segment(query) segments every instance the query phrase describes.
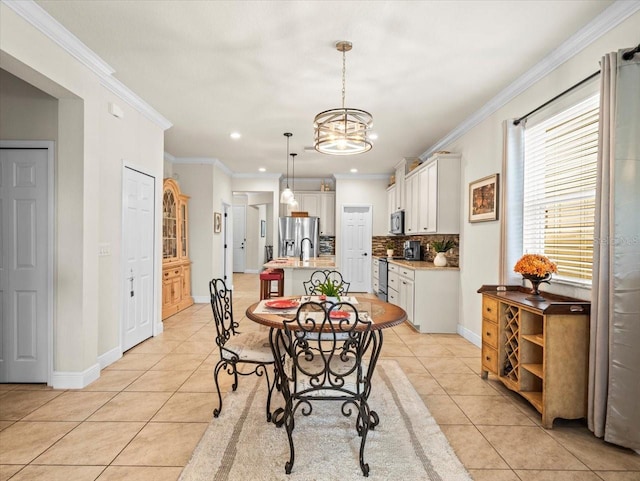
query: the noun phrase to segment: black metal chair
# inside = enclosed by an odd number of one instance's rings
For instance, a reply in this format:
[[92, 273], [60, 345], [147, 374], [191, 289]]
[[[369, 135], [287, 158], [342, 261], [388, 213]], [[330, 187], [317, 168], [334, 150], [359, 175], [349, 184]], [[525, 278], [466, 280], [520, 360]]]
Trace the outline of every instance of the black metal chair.
[[[235, 376], [232, 388], [235, 392], [238, 384], [238, 375], [244, 376], [255, 374], [260, 377], [264, 375], [266, 379], [268, 391], [266, 410], [267, 421], [271, 421], [271, 397], [275, 383], [275, 365], [271, 347], [267, 336], [258, 332], [242, 333], [237, 331], [239, 324], [233, 319], [232, 298], [232, 291], [227, 288], [223, 279], [212, 279], [209, 284], [211, 302], [216, 328], [216, 343], [219, 349], [220, 359], [214, 369], [214, 378], [219, 400], [219, 407], [213, 410], [214, 417], [218, 417], [222, 408], [222, 398], [219, 385], [219, 372], [224, 369], [230, 375]], [[253, 367], [247, 372], [241, 372], [238, 368], [242, 363]], [[274, 380], [270, 381], [269, 368], [274, 368]]]
[[371, 410], [367, 402], [371, 389], [371, 380], [379, 352], [380, 339], [371, 328], [372, 322], [361, 319], [355, 307], [348, 303], [307, 302], [301, 305], [294, 319], [283, 321], [284, 329], [272, 330], [272, 337], [280, 379], [279, 386], [285, 400], [285, 407], [277, 411], [274, 417], [280, 417], [277, 424], [284, 425], [287, 432], [290, 451], [290, 458], [285, 464], [285, 473], [290, 474], [295, 458], [293, 437], [295, 413], [299, 410], [307, 417], [313, 410], [312, 404], [321, 401], [337, 401], [341, 403], [341, 413], [347, 417], [356, 411], [355, 428], [360, 438], [359, 463], [364, 476], [368, 476], [369, 466], [364, 460], [364, 452], [368, 431], [375, 428], [379, 421], [377, 413]]
[[307, 295], [316, 295], [321, 294], [320, 287], [322, 285], [329, 279], [338, 289], [339, 295], [347, 295], [349, 291], [350, 282], [345, 282], [340, 272], [335, 270], [320, 270], [318, 271], [314, 271], [311, 276], [309, 281], [304, 281], [303, 284], [305, 291]]

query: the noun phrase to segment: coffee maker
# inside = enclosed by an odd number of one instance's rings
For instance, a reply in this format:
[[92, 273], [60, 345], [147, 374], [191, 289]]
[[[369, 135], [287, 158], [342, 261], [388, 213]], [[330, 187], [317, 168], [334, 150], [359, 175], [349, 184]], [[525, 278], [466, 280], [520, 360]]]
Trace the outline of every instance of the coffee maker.
[[421, 260], [421, 247], [419, 241], [413, 241], [409, 240], [404, 242], [404, 259], [407, 260], [417, 261]]

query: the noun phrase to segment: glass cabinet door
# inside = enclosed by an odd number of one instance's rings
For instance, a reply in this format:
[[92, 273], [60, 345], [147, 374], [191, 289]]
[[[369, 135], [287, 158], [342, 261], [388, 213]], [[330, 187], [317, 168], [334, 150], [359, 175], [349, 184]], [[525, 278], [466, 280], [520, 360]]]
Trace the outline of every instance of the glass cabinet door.
[[173, 191], [169, 190], [165, 190], [163, 198], [163, 258], [165, 259], [177, 257], [177, 206], [176, 197]]
[[186, 259], [187, 255], [187, 207], [185, 203], [181, 203], [180, 207], [181, 213], [181, 222], [180, 237], [180, 241], [181, 257]]

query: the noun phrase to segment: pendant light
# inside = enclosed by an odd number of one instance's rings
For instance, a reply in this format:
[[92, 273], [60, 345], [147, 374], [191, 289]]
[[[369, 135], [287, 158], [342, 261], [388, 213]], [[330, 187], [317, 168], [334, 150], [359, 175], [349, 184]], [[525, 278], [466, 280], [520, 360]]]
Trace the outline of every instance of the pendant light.
[[[298, 155], [295, 153], [291, 153], [292, 163], [292, 182], [293, 190], [295, 193], [295, 157]], [[289, 202], [289, 207], [290, 205], [291, 210], [297, 209], [299, 206], [298, 202], [295, 198], [295, 197], [292, 191], [292, 196]]]
[[366, 111], [358, 109], [346, 108], [345, 101], [346, 52], [352, 50], [352, 43], [347, 41], [336, 42], [336, 49], [341, 52], [343, 57], [342, 78], [342, 108], [327, 110], [317, 114], [314, 120], [314, 147], [316, 151], [331, 155], [350, 155], [368, 152], [372, 147], [369, 136], [373, 123], [372, 115]]
[[289, 141], [292, 134], [287, 132], [283, 134], [287, 139], [287, 154], [286, 158], [287, 166], [287, 179], [286, 188], [282, 191], [280, 199], [280, 203], [289, 203], [293, 197], [293, 193], [289, 187], [289, 169], [288, 171], [289, 163]]

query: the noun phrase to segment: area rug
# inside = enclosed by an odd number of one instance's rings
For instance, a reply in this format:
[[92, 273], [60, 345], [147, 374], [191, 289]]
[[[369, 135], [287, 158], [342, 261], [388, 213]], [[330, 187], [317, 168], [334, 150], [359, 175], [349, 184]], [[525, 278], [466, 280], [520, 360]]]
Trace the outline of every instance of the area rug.
[[[381, 360], [376, 368], [372, 391], [369, 400], [370, 406], [380, 415], [380, 423], [373, 431], [369, 431], [365, 451], [365, 461], [370, 467], [369, 478], [363, 478], [358, 461], [360, 439], [355, 432], [355, 417], [344, 417], [340, 411], [340, 402], [317, 402], [310, 417], [297, 413], [294, 433], [295, 461], [291, 474], [285, 475], [284, 466], [290, 455], [286, 431], [265, 420], [266, 383], [261, 379], [251, 377], [242, 379], [237, 391], [226, 394], [220, 418], [213, 419], [180, 476], [179, 481], [255, 481], [259, 480], [306, 481], [397, 480], [408, 481], [472, 481], [470, 477], [448, 443], [444, 435], [396, 361], [392, 360]], [[273, 401], [277, 403], [280, 394], [275, 393]]]

